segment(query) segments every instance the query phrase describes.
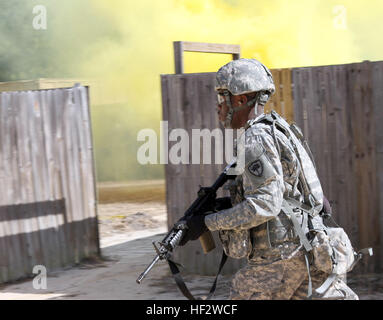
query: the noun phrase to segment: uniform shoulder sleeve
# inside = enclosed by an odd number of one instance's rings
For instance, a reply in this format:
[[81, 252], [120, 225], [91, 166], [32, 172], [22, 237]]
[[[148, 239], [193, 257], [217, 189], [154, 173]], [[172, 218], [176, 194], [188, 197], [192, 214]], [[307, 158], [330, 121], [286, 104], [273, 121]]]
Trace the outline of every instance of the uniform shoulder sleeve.
[[278, 215], [280, 211], [283, 198], [284, 188], [282, 167], [279, 154], [272, 135], [266, 126], [255, 125], [246, 131], [245, 142], [245, 167], [242, 175], [244, 196], [244, 200], [240, 203], [229, 209], [225, 210], [206, 216], [205, 223], [211, 231], [218, 230], [243, 229], [248, 229], [264, 223]]

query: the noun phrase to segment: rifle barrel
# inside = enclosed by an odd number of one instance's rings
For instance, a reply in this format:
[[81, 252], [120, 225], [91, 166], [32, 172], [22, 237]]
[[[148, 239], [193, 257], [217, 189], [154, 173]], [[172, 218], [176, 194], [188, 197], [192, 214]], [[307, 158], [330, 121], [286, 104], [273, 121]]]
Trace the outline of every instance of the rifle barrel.
[[160, 257], [158, 254], [153, 260], [150, 265], [146, 268], [144, 272], [140, 274], [141, 275], [137, 278], [136, 282], [139, 284], [141, 283], [144, 278], [154, 265], [160, 258]]

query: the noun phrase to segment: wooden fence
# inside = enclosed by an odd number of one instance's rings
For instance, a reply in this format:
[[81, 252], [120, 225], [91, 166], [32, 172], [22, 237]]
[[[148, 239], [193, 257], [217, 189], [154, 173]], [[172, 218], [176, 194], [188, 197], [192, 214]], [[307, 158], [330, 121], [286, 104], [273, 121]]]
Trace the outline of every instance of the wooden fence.
[[35, 265], [44, 265], [48, 272], [60, 267], [80, 262], [84, 258], [99, 254], [99, 243], [96, 210], [96, 199], [92, 141], [88, 100], [88, 90], [84, 87], [78, 86], [73, 88], [63, 89], [16, 92], [4, 92], [0, 94], [0, 283], [14, 280], [31, 275]]
[[275, 110], [289, 122], [294, 121], [294, 109], [291, 88], [291, 69], [274, 69], [270, 70], [273, 76], [273, 80], [276, 88], [275, 93], [271, 97], [265, 107], [265, 112], [270, 112], [271, 110]]
[[356, 248], [372, 246], [374, 250], [374, 256], [363, 261], [358, 267], [356, 271], [362, 272], [373, 271], [382, 271], [383, 265], [382, 239], [380, 235], [383, 227], [382, 197], [383, 188], [382, 143], [383, 132], [382, 128], [383, 110], [382, 90], [383, 86], [383, 62], [365, 62], [353, 64], [292, 69], [292, 76], [295, 116], [295, 120], [302, 129], [309, 143], [316, 160], [317, 168], [323, 189], [333, 206], [335, 220], [346, 230]]
[[[214, 85], [215, 73], [205, 73], [203, 74], [191, 74], [165, 75], [161, 77], [163, 109], [163, 119], [168, 122], [169, 132], [177, 128], [182, 128], [188, 131], [190, 151], [192, 144], [192, 129], [216, 128], [220, 126], [215, 110], [216, 102], [216, 97], [214, 93]], [[165, 166], [167, 210], [168, 214], [168, 227], [172, 226], [179, 218], [196, 197], [199, 185], [210, 186], [224, 168], [224, 164], [220, 165], [185, 164], [174, 164], [170, 163]], [[204, 256], [200, 243], [196, 241], [190, 242], [180, 250], [175, 250], [175, 259], [183, 264], [189, 271], [212, 276], [216, 271], [216, 266], [218, 266], [221, 252], [221, 247], [216, 233], [213, 234], [218, 248]], [[222, 273], [231, 273], [244, 263], [243, 261], [235, 260], [229, 260]], [[212, 151], [215, 147], [215, 142], [212, 138]], [[191, 153], [189, 153], [189, 162], [192, 162]], [[222, 191], [218, 196], [223, 196]], [[168, 143], [170, 149], [172, 144]], [[211, 161], [214, 163], [214, 156]]]
[[[302, 128], [316, 159], [316, 164], [325, 194], [333, 204], [334, 218], [348, 233], [355, 247], [361, 248], [371, 245], [374, 249], [374, 257], [366, 259], [367, 264], [361, 263], [356, 271], [382, 271], [383, 266], [382, 239], [380, 234], [383, 230], [383, 133], [381, 124], [383, 119], [382, 103], [383, 99], [383, 62], [366, 62], [357, 64], [272, 70], [276, 88], [276, 92], [266, 106], [266, 111], [273, 109], [290, 121], [295, 121]], [[216, 97], [214, 91], [215, 72], [214, 73], [161, 75], [162, 91], [163, 119], [169, 121], [169, 131], [175, 128], [185, 128], [190, 135], [192, 129], [214, 129], [220, 126], [216, 114]], [[222, 169], [224, 165], [176, 165], [169, 163], [165, 168], [167, 192], [168, 222], [170, 226], [177, 220], [196, 195], [199, 184], [206, 186], [211, 184]], [[207, 255], [203, 254], [200, 245], [197, 241], [176, 253], [176, 257], [189, 271], [204, 274], [215, 274], [220, 254], [219, 248]], [[231, 260], [224, 271], [230, 274], [245, 262]], [[214, 138], [212, 145], [214, 151]]]

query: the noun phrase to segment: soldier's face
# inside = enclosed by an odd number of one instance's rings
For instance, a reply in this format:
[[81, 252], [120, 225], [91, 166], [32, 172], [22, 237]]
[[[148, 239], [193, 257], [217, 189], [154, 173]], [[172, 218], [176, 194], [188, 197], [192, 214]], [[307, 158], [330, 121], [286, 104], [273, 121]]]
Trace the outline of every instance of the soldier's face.
[[[231, 124], [231, 128], [235, 129], [243, 127], [246, 123], [250, 109], [243, 109], [237, 112], [234, 112], [233, 117]], [[229, 108], [226, 102], [224, 94], [218, 94], [218, 104], [217, 111], [219, 120], [221, 123], [225, 123], [226, 118]], [[231, 102], [233, 108], [239, 107], [248, 101], [245, 95], [240, 95], [238, 96], [230, 96]]]

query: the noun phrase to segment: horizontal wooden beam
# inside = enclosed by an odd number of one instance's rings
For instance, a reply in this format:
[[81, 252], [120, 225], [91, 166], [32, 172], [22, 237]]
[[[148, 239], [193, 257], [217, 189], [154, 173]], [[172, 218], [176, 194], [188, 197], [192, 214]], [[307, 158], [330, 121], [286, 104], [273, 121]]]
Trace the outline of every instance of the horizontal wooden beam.
[[236, 54], [240, 54], [240, 45], [220, 44], [209, 43], [191, 42], [183, 42], [183, 47], [184, 51], [204, 52], [217, 53]]
[[208, 43], [194, 42], [176, 41], [173, 42], [174, 48], [175, 74], [180, 74], [184, 72], [183, 63], [183, 52], [187, 51], [190, 52], [218, 53], [223, 54], [232, 54], [234, 60], [239, 59], [240, 57], [240, 45], [222, 44]]

